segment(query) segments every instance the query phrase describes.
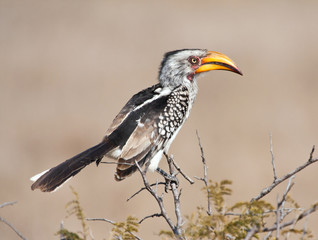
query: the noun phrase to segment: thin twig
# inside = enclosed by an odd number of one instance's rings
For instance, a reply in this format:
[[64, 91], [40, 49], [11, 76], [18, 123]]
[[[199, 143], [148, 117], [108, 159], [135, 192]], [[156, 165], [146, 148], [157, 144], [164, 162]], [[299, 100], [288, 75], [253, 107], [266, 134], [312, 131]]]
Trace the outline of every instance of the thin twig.
[[162, 217], [162, 214], [160, 213], [156, 213], [151, 215], [146, 216], [139, 221], [138, 224], [140, 224], [145, 220], [149, 218], [160, 217]]
[[17, 201], [13, 201], [11, 202], [6, 202], [0, 205], [0, 208], [7, 207], [5, 206], [13, 205], [17, 203]]
[[272, 232], [273, 231], [269, 231], [264, 237], [263, 240], [266, 240], [271, 236]]
[[26, 240], [26, 239], [13, 225], [4, 219], [5, 218], [0, 217], [0, 221], [1, 221], [10, 227], [21, 239]]
[[[275, 224], [271, 227], [267, 227], [263, 228], [262, 227], [255, 229], [254, 227], [249, 230], [249, 232], [251, 232], [254, 234], [251, 236], [248, 234], [250, 238], [244, 238], [247, 239], [251, 239], [252, 236], [257, 233], [264, 233], [268, 232], [271, 233], [271, 232], [280, 230], [291, 225], [294, 225], [299, 221], [304, 218], [308, 216], [312, 213], [318, 210], [318, 203], [316, 203], [310, 208], [303, 212], [297, 217], [287, 222], [279, 224], [279, 221], [276, 220]], [[267, 239], [270, 235], [271, 234], [267, 234], [264, 239]], [[278, 239], [278, 235], [276, 235], [276, 239]], [[275, 211], [278, 212], [280, 211]]]
[[278, 240], [279, 239], [280, 221], [280, 208], [279, 195], [277, 195], [277, 203], [276, 218], [276, 236], [275, 240]]
[[201, 144], [200, 136], [199, 135], [197, 130], [196, 133], [197, 136], [200, 149], [202, 162], [203, 164], [204, 173], [204, 177], [202, 178], [195, 177], [198, 179], [203, 181], [205, 185], [207, 193], [208, 208], [207, 213], [210, 217], [212, 215], [212, 211], [211, 196], [210, 188], [208, 186], [207, 167], [206, 160], [204, 154], [203, 148]]
[[[182, 239], [181, 234], [182, 236], [182, 229], [183, 221], [181, 212], [180, 207], [181, 207], [180, 204], [181, 188], [179, 192], [177, 186], [176, 182], [172, 181], [170, 183], [171, 186], [171, 190], [173, 194], [174, 199], [175, 213], [177, 220], [174, 231], [176, 231], [179, 238]], [[176, 175], [176, 173], [173, 164], [173, 157], [171, 156], [169, 157], [166, 155], [168, 163], [169, 169], [169, 171], [172, 176]]]
[[270, 151], [272, 159], [272, 165], [274, 178], [274, 182], [276, 181], [277, 177], [276, 169], [275, 165], [273, 149], [272, 138], [272, 133], [270, 133]]
[[108, 161], [103, 161], [99, 163], [106, 164], [111, 164], [120, 165], [118, 164], [123, 165], [133, 166], [134, 164], [122, 162]]
[[293, 171], [280, 178], [278, 178], [269, 186], [263, 189], [257, 196], [250, 200], [252, 201], [250, 202], [258, 200], [262, 198], [269, 193], [278, 185], [284, 181], [302, 170], [312, 164], [318, 161], [318, 158], [313, 158], [313, 154], [315, 149], [315, 146], [313, 146], [310, 156], [309, 160], [302, 165], [298, 167]]
[[114, 225], [115, 224], [117, 223], [111, 220], [109, 220], [105, 218], [86, 218], [87, 221], [104, 221]]
[[[318, 204], [314, 204], [312, 207], [302, 213], [296, 218], [288, 222], [287, 222], [280, 224], [280, 229], [281, 229], [294, 224], [296, 223], [305, 217], [318, 210]], [[257, 232], [267, 232], [276, 230], [276, 223], [274, 226], [267, 228], [265, 228]]]
[[290, 177], [285, 191], [281, 200], [282, 201], [279, 201], [279, 197], [277, 194], [277, 208], [275, 212], [276, 216], [276, 238], [274, 238], [278, 240], [280, 235], [280, 225], [283, 220], [290, 212], [291, 211], [287, 211], [287, 213], [284, 212], [284, 207], [286, 200], [287, 195], [291, 189], [294, 184], [292, 181], [294, 177], [294, 175]]
[[60, 240], [63, 240], [64, 239], [64, 235], [62, 231], [64, 228], [64, 221], [62, 220], [60, 224]]
[[194, 181], [182, 171], [182, 170], [177, 164], [174, 160], [172, 156], [172, 162], [174, 166], [177, 170], [190, 184], [194, 184]]
[[[144, 190], [148, 189], [146, 187], [142, 187], [141, 189], [136, 192], [125, 201], [127, 201], [131, 200], [131, 199]], [[153, 186], [162, 185], [166, 185], [166, 183], [164, 182], [158, 182], [157, 184], [157, 182], [149, 185], [152, 187]]]
[[128, 231], [128, 232], [138, 240], [142, 240], [142, 239], [132, 232]]
[[137, 161], [135, 161], [135, 163], [139, 172], [141, 175], [145, 186], [148, 192], [154, 197], [158, 204], [163, 218], [165, 219], [169, 226], [172, 230], [176, 236], [178, 236], [178, 232], [177, 232], [173, 223], [169, 216], [164, 206], [163, 199], [163, 198], [156, 193], [151, 187], [147, 179], [145, 174], [139, 165]]
[[[26, 239], [14, 226], [5, 219], [1, 217], [0, 216], [0, 221], [1, 221], [7, 225], [22, 239]], [[7, 207], [5, 206], [13, 205], [17, 203], [17, 201], [14, 201], [10, 202], [4, 202], [4, 203], [0, 205], [0, 208]]]
[[281, 222], [290, 212], [290, 211], [285, 213], [284, 210], [285, 210], [284, 206], [286, 201], [286, 198], [289, 192], [293, 186], [294, 184], [295, 183], [291, 181], [293, 180], [295, 176], [294, 175], [289, 178], [288, 184], [282, 198], [282, 199], [278, 204], [280, 205], [278, 205], [280, 209], [280, 217], [279, 221]]
[[314, 145], [311, 151], [309, 160], [307, 161], [312, 161], [313, 159], [313, 154], [315, 150], [315, 145]]
[[[266, 216], [267, 214], [274, 213], [276, 214], [277, 210], [268, 210], [261, 213], [249, 213], [249, 216]], [[235, 213], [231, 212], [227, 212], [222, 215], [227, 216], [242, 216], [242, 213]], [[286, 212], [289, 213], [293, 211], [294, 210], [299, 210], [301, 209], [291, 208], [284, 208], [284, 211], [288, 211]]]
[[253, 226], [247, 233], [245, 238], [243, 239], [245, 240], [249, 240], [253, 238], [251, 237], [253, 237], [256, 232], [257, 234], [258, 228], [255, 226]]
[[303, 233], [302, 234], [301, 240], [304, 240], [307, 233], [307, 227], [308, 221], [308, 217], [306, 217], [304, 221]]

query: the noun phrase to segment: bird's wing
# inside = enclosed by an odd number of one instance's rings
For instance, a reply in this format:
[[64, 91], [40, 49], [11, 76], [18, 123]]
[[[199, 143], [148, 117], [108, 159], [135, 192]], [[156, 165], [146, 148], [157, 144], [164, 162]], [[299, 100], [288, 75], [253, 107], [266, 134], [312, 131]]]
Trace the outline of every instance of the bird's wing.
[[150, 100], [157, 95], [159, 95], [162, 88], [160, 84], [157, 84], [141, 91], [133, 96], [126, 104], [114, 119], [112, 123], [106, 132], [107, 136], [111, 134], [126, 118], [133, 110], [139, 107], [147, 101]]
[[133, 132], [122, 149], [121, 155], [119, 156], [117, 168], [117, 176], [121, 178], [128, 176], [136, 170], [135, 161], [142, 167], [145, 163], [145, 162], [152, 158], [153, 154], [158, 147], [160, 148], [160, 146], [164, 140], [159, 134], [155, 126], [156, 118], [152, 119], [141, 119]]
[[117, 146], [118, 154], [119, 153], [117, 157], [119, 162], [116, 173], [121, 172], [121, 179], [124, 177], [129, 175], [136, 170], [136, 166], [133, 166], [136, 160], [142, 166], [146, 161], [152, 157], [152, 152], [157, 148], [161, 146], [164, 140], [160, 135], [157, 128], [157, 125], [159, 121], [159, 117], [163, 112], [166, 106], [171, 91], [161, 89], [157, 87], [144, 90], [148, 96], [146, 99], [143, 94], [137, 94], [131, 99], [116, 118], [113, 123], [111, 133], [106, 137]]
[[138, 123], [135, 129], [131, 135], [128, 139], [125, 145], [123, 146], [120, 158], [125, 159], [130, 159], [141, 153], [146, 150], [148, 150], [151, 145], [155, 143], [158, 138], [158, 131], [155, 131], [154, 125], [156, 121], [156, 116], [151, 116], [155, 118], [153, 119], [142, 119], [138, 120]]

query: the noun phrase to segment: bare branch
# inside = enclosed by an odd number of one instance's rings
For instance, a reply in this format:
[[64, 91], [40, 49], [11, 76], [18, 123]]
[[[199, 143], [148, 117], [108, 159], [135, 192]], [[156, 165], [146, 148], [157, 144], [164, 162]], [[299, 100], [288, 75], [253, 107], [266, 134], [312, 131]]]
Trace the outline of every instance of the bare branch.
[[289, 179], [287, 187], [285, 191], [281, 200], [280, 202], [278, 194], [277, 196], [277, 207], [275, 212], [276, 218], [276, 239], [278, 240], [280, 235], [280, 224], [283, 220], [291, 211], [287, 211], [285, 214], [284, 204], [285, 206], [286, 198], [288, 193], [291, 189], [294, 184], [293, 182], [292, 184], [292, 180], [294, 177], [294, 175], [289, 178]]
[[255, 226], [253, 226], [247, 233], [245, 238], [243, 239], [245, 240], [249, 240], [253, 238], [251, 237], [253, 237], [256, 232], [257, 234], [258, 228]]
[[146, 216], [138, 222], [140, 224], [145, 220], [149, 218], [160, 217], [162, 217], [162, 214], [160, 213], [156, 213], [151, 215]]
[[270, 151], [272, 159], [272, 165], [274, 178], [274, 182], [276, 181], [277, 177], [276, 169], [275, 164], [273, 150], [272, 137], [272, 133], [270, 133]]
[[308, 220], [308, 216], [307, 216], [304, 221], [303, 233], [302, 234], [301, 240], [304, 240], [307, 233], [307, 228]]
[[258, 196], [257, 196], [250, 200], [252, 201], [254, 201], [258, 200], [262, 198], [269, 193], [278, 185], [284, 181], [302, 170], [312, 164], [318, 161], [318, 158], [313, 158], [313, 154], [315, 149], [315, 146], [313, 146], [312, 151], [311, 151], [309, 160], [302, 165], [298, 167], [293, 171], [280, 178], [278, 178], [269, 186], [265, 188], [260, 192]]
[[4, 219], [5, 218], [0, 217], [0, 221], [1, 221], [10, 227], [21, 239], [26, 240], [26, 239], [13, 225]]
[[142, 239], [132, 232], [128, 231], [128, 232], [138, 240], [142, 240]]
[[[14, 226], [5, 219], [1, 217], [0, 216], [0, 221], [4, 223], [10, 227], [21, 239], [26, 239]], [[6, 202], [0, 205], [0, 209], [1, 208], [8, 206], [13, 205], [17, 203], [17, 201], [13, 201], [11, 202]]]
[[145, 186], [148, 192], [154, 197], [158, 204], [161, 212], [162, 217], [165, 219], [169, 226], [172, 230], [176, 236], [178, 236], [178, 232], [177, 232], [175, 227], [166, 210], [164, 206], [163, 199], [161, 196], [158, 196], [157, 192], [152, 189], [147, 179], [145, 174], [142, 170], [137, 161], [135, 161], [135, 163], [139, 172], [141, 175]]
[[273, 231], [269, 231], [267, 235], [265, 236], [264, 236], [263, 240], [266, 240], [271, 236], [272, 232]]
[[[177, 220], [177, 221], [174, 232], [175, 231], [177, 232], [177, 236], [181, 238], [182, 233], [182, 229], [183, 221], [181, 212], [180, 207], [180, 202], [181, 190], [180, 188], [180, 193], [177, 188], [177, 184], [173, 181], [172, 180], [170, 184], [171, 186], [171, 190], [173, 194], [174, 200], [175, 209], [175, 213]], [[170, 174], [173, 176], [177, 174], [176, 173], [173, 164], [173, 156], [167, 157], [167, 155], [166, 155], [169, 167]]]
[[109, 220], [105, 218], [86, 218], [87, 221], [103, 221], [113, 224], [117, 223], [111, 220]]
[[[316, 203], [310, 208], [302, 213], [296, 218], [288, 222], [283, 223], [280, 225], [280, 229], [282, 229], [288, 226], [292, 225], [296, 223], [305, 217], [316, 211], [317, 211], [318, 207], [318, 203]], [[273, 226], [268, 228], [265, 228], [257, 232], [267, 232], [276, 230], [276, 225]]]
[[194, 181], [182, 171], [182, 170], [177, 164], [174, 160], [172, 155], [171, 154], [172, 162], [174, 166], [177, 170], [190, 184], [194, 184]]
[[[245, 240], [253, 239], [251, 238], [257, 233], [264, 233], [268, 232], [270, 234], [267, 234], [264, 238], [264, 239], [268, 239], [270, 235], [273, 231], [276, 231], [276, 238], [274, 239], [278, 239], [279, 235], [279, 230], [289, 226], [294, 225], [299, 221], [304, 218], [308, 216], [312, 213], [318, 210], [318, 203], [317, 203], [307, 210], [303, 212], [297, 217], [289, 221], [284, 223], [280, 223], [279, 218], [280, 217], [276, 218], [276, 220], [275, 224], [271, 227], [267, 227], [261, 228], [263, 227], [258, 228], [255, 226], [252, 227], [248, 232], [245, 238]], [[279, 212], [278, 208], [276, 212], [279, 215], [280, 210]]]
[[204, 171], [204, 177], [202, 178], [195, 177], [199, 180], [203, 181], [205, 185], [207, 193], [208, 208], [207, 213], [209, 216], [212, 215], [212, 210], [211, 197], [211, 193], [209, 188], [208, 185], [207, 168], [206, 160], [204, 154], [203, 148], [201, 144], [200, 137], [198, 133], [198, 131], [196, 131], [197, 136], [200, 149], [201, 153], [201, 157], [203, 165]]
[[276, 238], [277, 240], [279, 239], [280, 227], [280, 206], [279, 197], [277, 194], [277, 203], [276, 218]]
[[311, 151], [309, 160], [307, 161], [312, 161], [313, 159], [313, 154], [315, 150], [315, 145], [314, 145]]
[[65, 239], [64, 235], [62, 231], [64, 228], [64, 222], [63, 219], [60, 223], [60, 240], [64, 240]]
[[17, 203], [17, 201], [12, 201], [14, 202], [6, 202], [0, 205], [0, 208], [7, 207], [5, 206], [13, 205]]
[[285, 208], [284, 207], [286, 200], [286, 198], [289, 192], [293, 186], [294, 184], [295, 183], [291, 181], [293, 180], [295, 176], [294, 175], [290, 177], [288, 183], [287, 187], [284, 193], [281, 201], [279, 202], [278, 203], [278, 207], [279, 209], [276, 210], [279, 210], [280, 208], [280, 218], [279, 221], [281, 222], [291, 211], [284, 212]]
[[284, 218], [291, 212], [295, 209], [285, 209], [284, 205], [286, 201], [287, 196], [294, 184], [292, 181], [295, 178], [295, 174], [299, 172], [311, 164], [317, 162], [318, 158], [313, 158], [315, 147], [314, 145], [312, 149], [308, 161], [301, 165], [291, 172], [280, 178], [277, 177], [275, 165], [274, 158], [272, 143], [272, 135], [270, 135], [270, 143], [271, 147], [270, 150], [272, 157], [272, 164], [273, 168], [274, 180], [272, 184], [268, 187], [263, 189], [258, 196], [252, 199], [251, 202], [260, 199], [272, 191], [279, 184], [287, 179], [289, 179], [286, 189], [283, 195], [281, 201], [277, 195], [277, 208], [275, 212], [276, 218], [275, 224], [271, 227], [267, 227], [256, 229], [255, 230], [255, 226], [249, 230], [247, 234], [245, 239], [251, 239], [255, 233], [263, 233], [268, 232], [264, 239], [268, 239], [268, 238], [273, 231], [276, 231], [276, 238], [274, 239], [279, 239], [280, 234], [280, 230], [288, 226], [295, 225], [298, 221], [312, 213], [316, 211], [318, 207], [318, 203], [309, 209], [303, 212], [296, 218], [288, 222], [283, 223]]
[[[137, 195], [144, 190], [148, 189], [145, 187], [142, 188], [135, 193], [126, 200], [128, 201], [130, 200]], [[166, 183], [164, 182], [160, 182], [156, 183], [150, 184], [151, 188], [153, 186], [162, 185], [166, 185]]]
[[113, 161], [103, 161], [99, 163], [106, 164], [113, 164], [118, 165], [119, 164], [124, 165], [133, 166], [134, 164], [122, 162], [121, 163]]
[[288, 184], [285, 191], [283, 195], [283, 197], [280, 204], [281, 205], [283, 206], [285, 201], [286, 201], [286, 198], [289, 192], [293, 186], [294, 184], [295, 183], [291, 181], [296, 177], [294, 175], [290, 177], [288, 183]]

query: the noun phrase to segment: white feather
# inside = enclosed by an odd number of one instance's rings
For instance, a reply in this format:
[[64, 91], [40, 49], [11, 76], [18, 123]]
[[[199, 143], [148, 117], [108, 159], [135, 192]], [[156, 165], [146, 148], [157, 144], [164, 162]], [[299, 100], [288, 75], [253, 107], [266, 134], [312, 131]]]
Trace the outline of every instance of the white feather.
[[151, 160], [148, 169], [153, 172], [158, 168], [158, 166], [163, 154], [163, 150], [161, 150], [157, 152]]
[[31, 181], [35, 182], [36, 181], [43, 175], [51, 169], [48, 169], [44, 171], [38, 174], [37, 174], [30, 178]]
[[116, 148], [112, 150], [105, 155], [107, 156], [114, 159], [118, 159], [120, 156], [122, 152], [122, 149], [118, 148]]
[[161, 92], [160, 90], [160, 94], [152, 96], [154, 97], [152, 98], [147, 100], [142, 104], [135, 108], [134, 111], [136, 111], [141, 108], [145, 105], [153, 101], [154, 101], [159, 98], [163, 96], [169, 95], [171, 92], [171, 90], [170, 89], [166, 87], [167, 88], [163, 88]]

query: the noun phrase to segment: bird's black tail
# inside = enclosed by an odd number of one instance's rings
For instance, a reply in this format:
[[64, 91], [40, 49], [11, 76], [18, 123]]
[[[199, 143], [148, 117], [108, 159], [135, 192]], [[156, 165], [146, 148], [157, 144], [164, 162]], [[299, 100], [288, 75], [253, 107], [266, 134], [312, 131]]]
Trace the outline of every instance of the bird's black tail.
[[99, 163], [105, 154], [111, 150], [115, 147], [106, 137], [102, 142], [69, 159], [58, 165], [31, 178], [34, 182], [31, 187], [32, 190], [39, 189], [44, 192], [49, 192], [53, 191], [62, 184], [70, 178], [79, 173], [82, 169], [88, 165], [93, 162]]

